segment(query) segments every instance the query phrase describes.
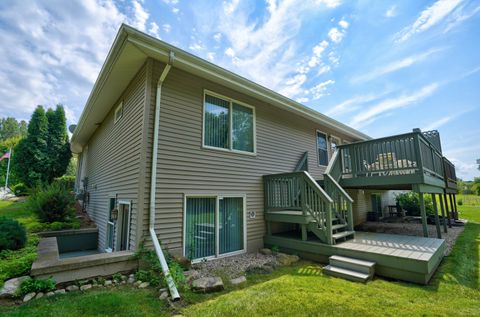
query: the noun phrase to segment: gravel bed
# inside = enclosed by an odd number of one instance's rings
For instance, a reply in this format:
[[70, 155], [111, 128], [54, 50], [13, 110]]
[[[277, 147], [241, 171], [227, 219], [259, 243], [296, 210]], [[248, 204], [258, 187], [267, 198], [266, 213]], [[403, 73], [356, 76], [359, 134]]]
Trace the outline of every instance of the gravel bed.
[[230, 278], [235, 278], [245, 274], [246, 269], [251, 265], [262, 266], [265, 264], [275, 262], [277, 258], [273, 255], [265, 255], [258, 253], [248, 253], [234, 256], [216, 259], [209, 261], [197, 263], [192, 266], [199, 273], [199, 277], [209, 277], [216, 276], [216, 274], [224, 274]]
[[[358, 231], [362, 231], [382, 233], [395, 234], [399, 234], [413, 236], [423, 236], [423, 229], [422, 224], [416, 223], [393, 223], [371, 222], [365, 222], [356, 229]], [[447, 228], [447, 233], [443, 233], [443, 225], [441, 225], [442, 234], [442, 238], [445, 239], [446, 244], [445, 255], [448, 255], [452, 250], [456, 240], [463, 231], [464, 227], [462, 226]], [[428, 229], [429, 237], [436, 237], [436, 225], [427, 225]]]

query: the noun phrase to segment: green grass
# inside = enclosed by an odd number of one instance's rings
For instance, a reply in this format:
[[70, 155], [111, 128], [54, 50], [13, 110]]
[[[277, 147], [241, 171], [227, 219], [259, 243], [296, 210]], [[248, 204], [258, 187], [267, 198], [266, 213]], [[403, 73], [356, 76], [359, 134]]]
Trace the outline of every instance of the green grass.
[[37, 256], [36, 247], [39, 240], [37, 235], [31, 232], [33, 228], [39, 228], [41, 226], [36, 217], [30, 213], [24, 202], [12, 202], [0, 201], [0, 217], [5, 217], [15, 219], [25, 226], [28, 232], [27, 241], [27, 245], [22, 249], [15, 251], [9, 251], [7, 250], [0, 252], [0, 288], [5, 281], [11, 278], [27, 274], [30, 270], [32, 264]]
[[470, 220], [463, 233], [457, 241], [453, 251], [442, 263], [430, 284], [425, 286], [386, 280], [378, 278], [367, 284], [355, 283], [322, 275], [320, 264], [308, 262], [300, 262], [297, 266], [277, 269], [273, 274], [249, 276], [247, 285], [237, 288], [230, 288], [221, 293], [205, 295], [182, 292], [183, 301], [180, 307], [174, 310], [157, 299], [158, 295], [154, 290], [138, 290], [125, 287], [114, 289], [95, 290], [83, 293], [75, 293], [37, 300], [18, 307], [0, 309], [0, 316], [164, 316], [180, 313], [187, 316], [342, 316], [480, 316], [480, 222], [478, 216], [480, 208], [464, 205], [459, 207], [463, 217]]

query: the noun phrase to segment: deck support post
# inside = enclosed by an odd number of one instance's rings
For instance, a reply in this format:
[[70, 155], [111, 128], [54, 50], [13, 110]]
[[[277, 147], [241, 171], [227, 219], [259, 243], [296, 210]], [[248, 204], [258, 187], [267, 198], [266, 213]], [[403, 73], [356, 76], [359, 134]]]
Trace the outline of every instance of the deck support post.
[[453, 221], [454, 222], [456, 217], [455, 216], [455, 209], [453, 199], [453, 194], [449, 194], [450, 205], [451, 211], [451, 218]]
[[420, 192], [419, 194], [419, 198], [421, 215], [422, 222], [423, 232], [424, 237], [428, 237], [428, 229], [427, 224], [426, 213], [424, 197], [424, 193]]
[[441, 211], [443, 223], [444, 233], [447, 233], [447, 223], [445, 215], [445, 211], [444, 204], [443, 200], [444, 200], [443, 194], [439, 194], [439, 199]]
[[458, 210], [456, 198], [456, 194], [452, 194], [453, 198], [454, 206], [453, 210], [454, 208], [454, 220], [458, 220]]
[[302, 241], [307, 241], [307, 229], [305, 224], [301, 224], [301, 231], [302, 237]]
[[448, 227], [451, 228], [452, 228], [452, 224], [451, 222], [449, 208], [447, 195], [448, 194], [444, 193], [443, 198], [444, 198], [446, 214], [447, 219], [448, 223]]
[[441, 234], [441, 230], [439, 220], [437, 203], [436, 198], [436, 196], [433, 192], [431, 195], [434, 209], [435, 215], [435, 221], [437, 236], [438, 240], [442, 238]]

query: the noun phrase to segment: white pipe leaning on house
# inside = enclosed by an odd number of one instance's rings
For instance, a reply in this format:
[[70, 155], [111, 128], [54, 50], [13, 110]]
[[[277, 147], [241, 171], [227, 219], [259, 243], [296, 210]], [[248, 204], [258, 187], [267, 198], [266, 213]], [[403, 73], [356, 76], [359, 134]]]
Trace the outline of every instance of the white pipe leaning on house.
[[150, 198], [149, 210], [150, 212], [149, 231], [154, 247], [162, 268], [163, 273], [166, 278], [171, 297], [173, 301], [180, 299], [180, 297], [174, 281], [169, 271], [168, 265], [163, 252], [154, 228], [155, 222], [155, 209], [157, 168], [158, 150], [158, 139], [160, 120], [160, 114], [161, 92], [163, 83], [169, 72], [174, 59], [174, 53], [170, 52], [168, 64], [166, 65], [159, 78], [157, 86], [154, 122], [153, 149], [151, 171]]

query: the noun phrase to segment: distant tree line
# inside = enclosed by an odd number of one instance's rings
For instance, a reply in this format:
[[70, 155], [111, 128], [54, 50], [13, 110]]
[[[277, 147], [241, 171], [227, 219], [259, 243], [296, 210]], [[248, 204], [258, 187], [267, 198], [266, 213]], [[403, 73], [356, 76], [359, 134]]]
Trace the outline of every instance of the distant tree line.
[[471, 194], [480, 195], [480, 177], [475, 177], [473, 181], [468, 181], [458, 180], [457, 183], [458, 190], [460, 194]]

